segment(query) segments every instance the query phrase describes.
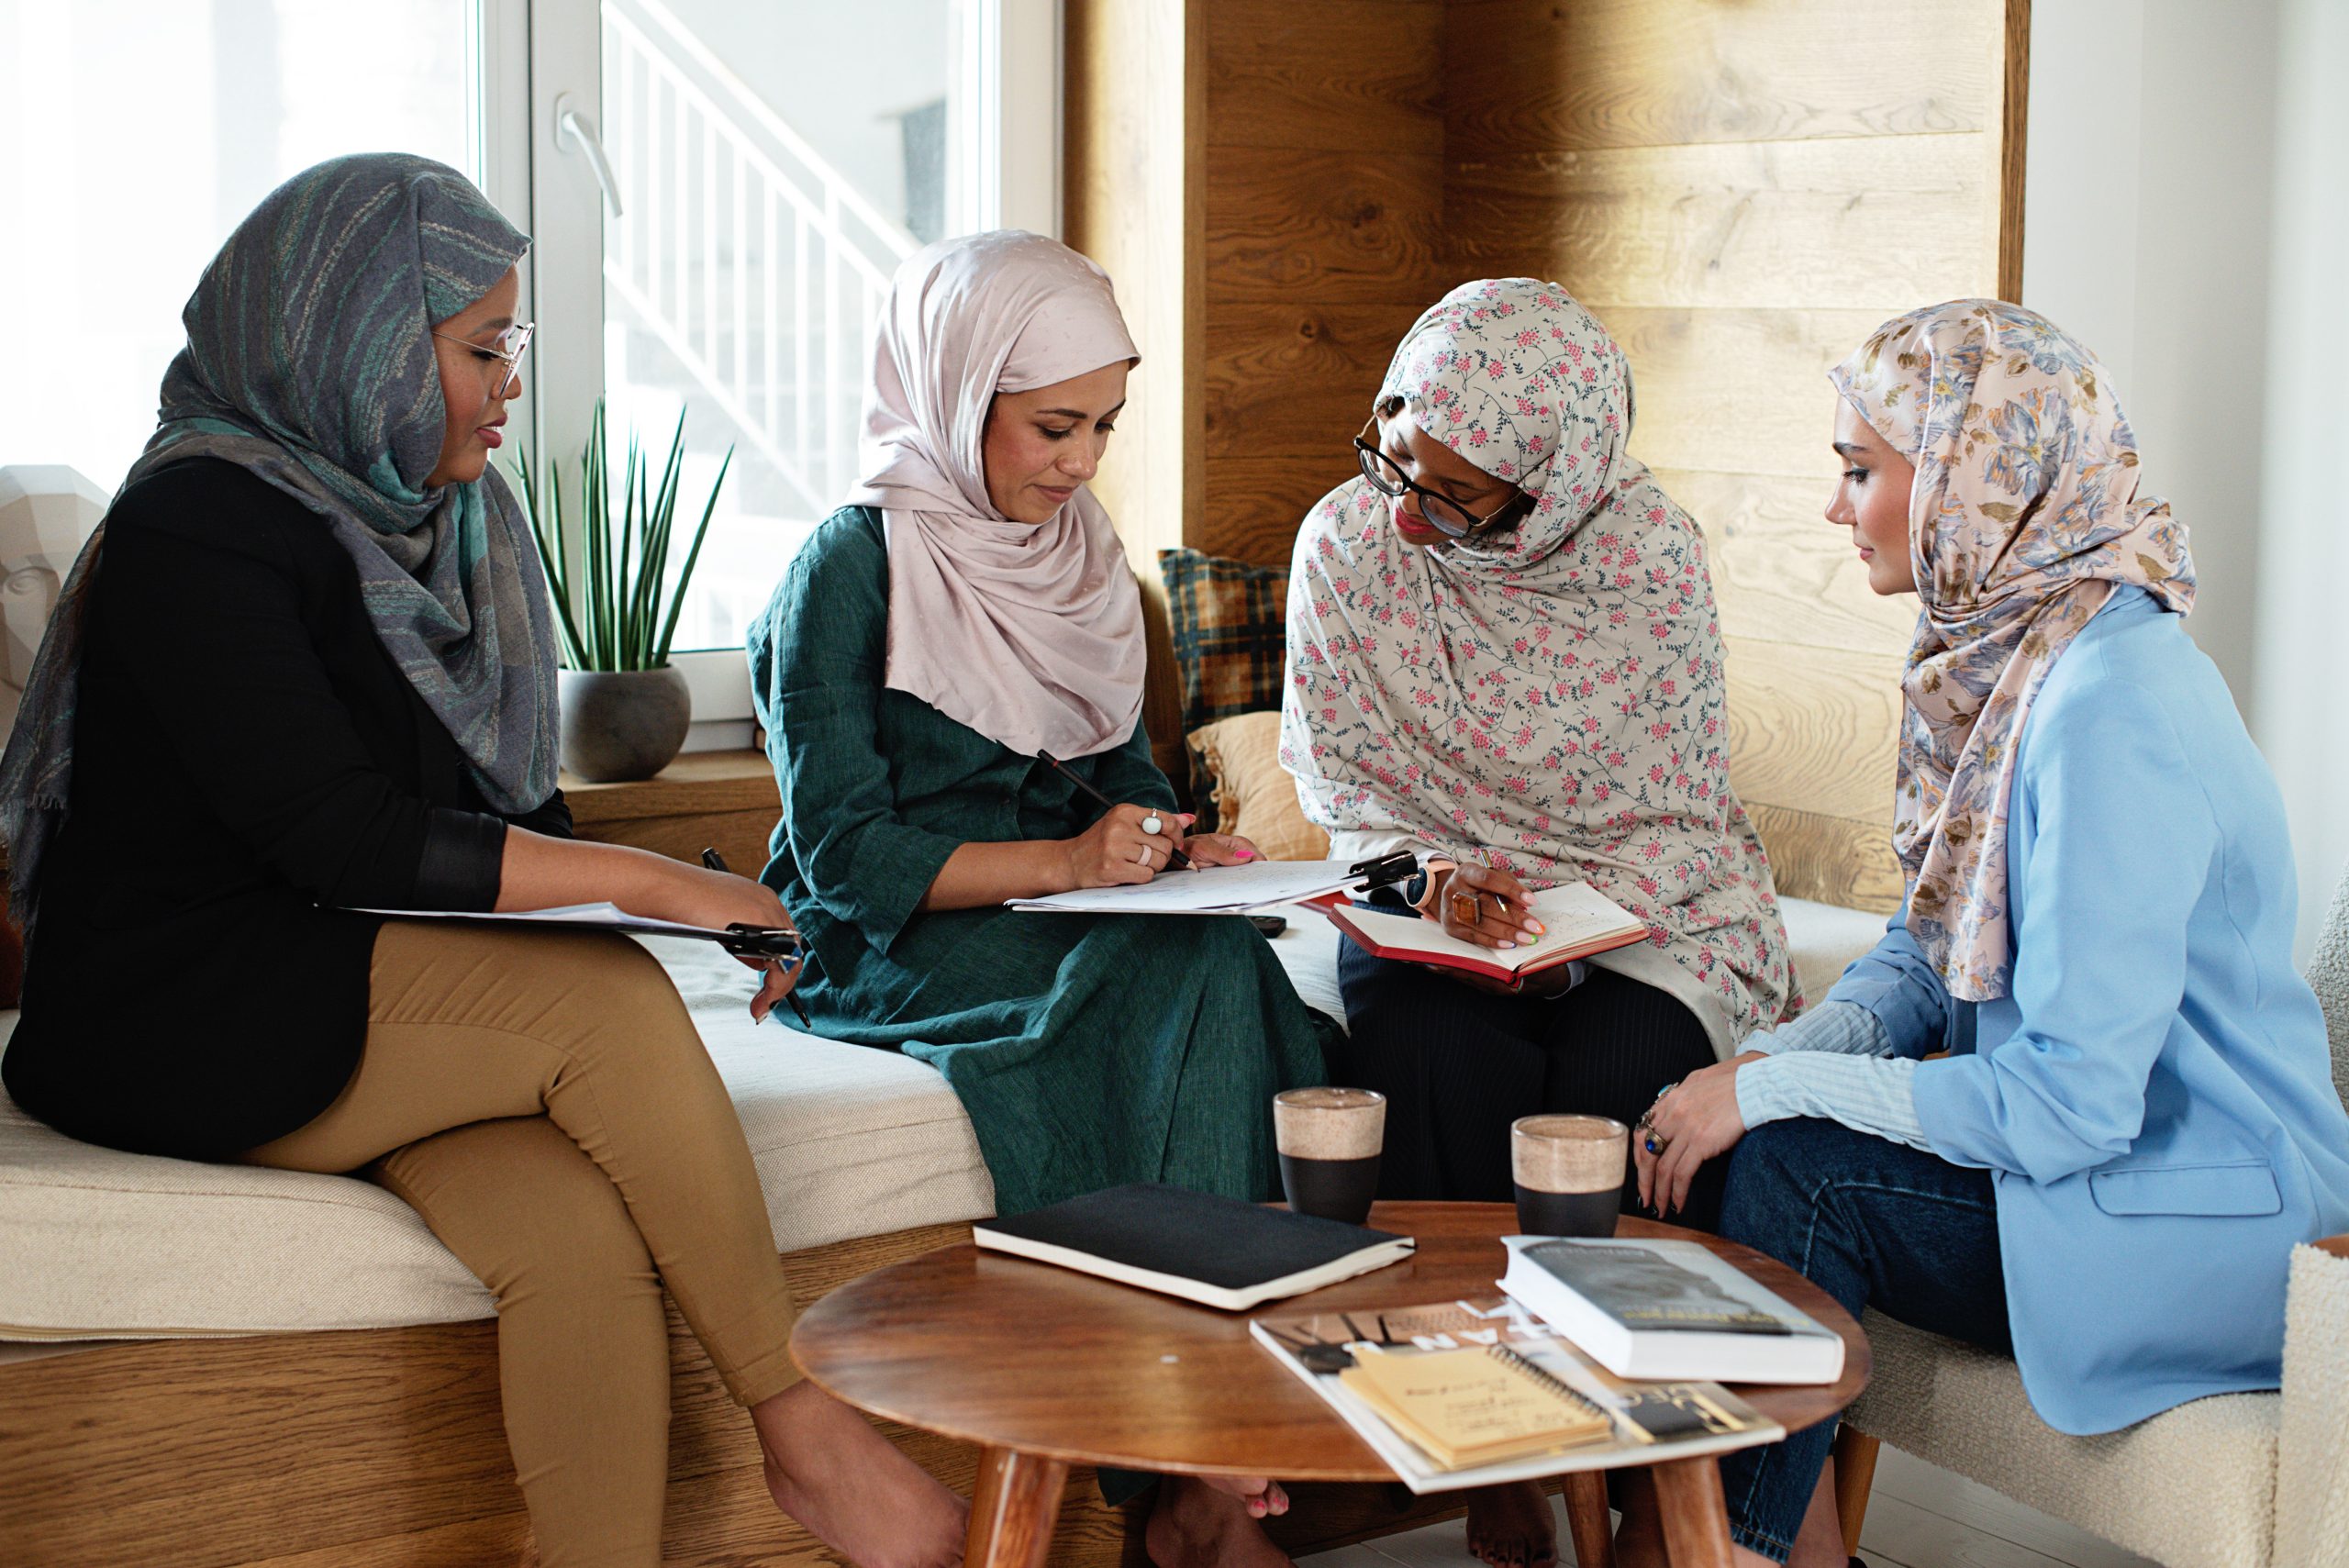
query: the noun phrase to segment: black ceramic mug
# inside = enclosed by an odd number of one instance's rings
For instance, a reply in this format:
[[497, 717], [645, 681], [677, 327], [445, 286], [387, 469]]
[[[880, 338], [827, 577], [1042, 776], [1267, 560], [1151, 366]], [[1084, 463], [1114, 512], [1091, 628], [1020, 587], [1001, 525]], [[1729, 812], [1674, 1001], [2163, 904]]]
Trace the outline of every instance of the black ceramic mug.
[[1285, 1195], [1292, 1211], [1358, 1225], [1365, 1221], [1377, 1188], [1386, 1099], [1375, 1091], [1334, 1087], [1287, 1090], [1274, 1097], [1275, 1134]]
[[1548, 1237], [1605, 1238], [1614, 1235], [1629, 1153], [1629, 1129], [1609, 1118], [1583, 1115], [1546, 1115], [1520, 1118], [1511, 1128], [1511, 1151], [1519, 1229], [1525, 1234]]

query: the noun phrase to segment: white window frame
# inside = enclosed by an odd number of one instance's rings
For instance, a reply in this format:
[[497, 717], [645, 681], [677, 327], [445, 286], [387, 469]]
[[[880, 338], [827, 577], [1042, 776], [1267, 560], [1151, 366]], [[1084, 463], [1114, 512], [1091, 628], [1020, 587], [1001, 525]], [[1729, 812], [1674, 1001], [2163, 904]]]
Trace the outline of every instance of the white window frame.
[[[584, 445], [596, 398], [603, 385], [603, 195], [593, 171], [576, 145], [558, 146], [556, 98], [589, 127], [602, 126], [600, 7], [592, 0], [481, 0], [482, 162], [487, 192], [504, 212], [523, 217], [534, 244], [524, 275], [524, 311], [540, 327], [518, 422], [530, 452], [575, 450]], [[971, 0], [975, 25], [963, 40], [964, 80], [979, 105], [980, 135], [964, 145], [963, 190], [975, 193], [975, 210], [956, 215], [963, 228], [1021, 228], [1055, 237], [1061, 232], [1061, 83], [1062, 0]], [[740, 649], [680, 653], [672, 660], [688, 683], [695, 717], [687, 751], [748, 747], [753, 730], [749, 671]]]

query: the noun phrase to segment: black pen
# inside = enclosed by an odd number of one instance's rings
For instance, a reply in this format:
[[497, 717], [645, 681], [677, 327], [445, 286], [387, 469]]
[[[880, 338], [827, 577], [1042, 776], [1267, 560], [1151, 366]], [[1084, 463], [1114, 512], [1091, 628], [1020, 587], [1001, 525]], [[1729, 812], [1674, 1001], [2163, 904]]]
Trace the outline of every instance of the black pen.
[[[701, 862], [706, 868], [721, 873], [729, 873], [729, 869], [722, 856], [715, 847], [708, 847], [702, 851]], [[812, 1019], [795, 990], [785, 994], [785, 999], [805, 1028], [812, 1033]]]
[[[1119, 803], [1113, 801], [1087, 781], [1072, 771], [1047, 751], [1040, 751], [1036, 755], [1037, 760], [1057, 771], [1077, 789], [1107, 809], [1112, 809]], [[1191, 862], [1179, 846], [1170, 850], [1169, 870], [1190, 869]]]

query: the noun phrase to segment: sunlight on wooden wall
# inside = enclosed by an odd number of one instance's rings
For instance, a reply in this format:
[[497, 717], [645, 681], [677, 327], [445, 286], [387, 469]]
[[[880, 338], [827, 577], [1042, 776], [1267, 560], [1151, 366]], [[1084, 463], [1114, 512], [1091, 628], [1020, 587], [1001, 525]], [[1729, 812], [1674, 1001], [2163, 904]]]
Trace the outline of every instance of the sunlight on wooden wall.
[[[2028, 0], [1070, 0], [1070, 241], [1100, 256], [1149, 320], [1186, 310], [1179, 366], [1155, 352], [1139, 379], [1179, 374], [1197, 412], [1179, 463], [1154, 431], [1107, 484], [1141, 572], [1164, 542], [1280, 565], [1308, 505], [1353, 471], [1349, 449], [1397, 337], [1447, 287], [1477, 275], [1554, 278], [1590, 306], [1627, 347], [1638, 393], [1632, 449], [1705, 527], [1729, 649], [1734, 783], [1770, 846], [1783, 893], [1882, 909], [1898, 903], [1900, 878], [1887, 841], [1898, 684], [1915, 601], [1875, 598], [1844, 535], [1820, 518], [1834, 473], [1827, 369], [1888, 316], [1943, 298], [2013, 292], [2020, 267], [2020, 85]], [[1147, 10], [1188, 41], [1151, 51], [1150, 103], [1177, 106], [1139, 122], [1121, 94], [1077, 73], [1118, 65], [1088, 44]], [[1136, 249], [1128, 208], [1186, 214], [1181, 238]], [[1145, 264], [1132, 278], [1109, 251]]]

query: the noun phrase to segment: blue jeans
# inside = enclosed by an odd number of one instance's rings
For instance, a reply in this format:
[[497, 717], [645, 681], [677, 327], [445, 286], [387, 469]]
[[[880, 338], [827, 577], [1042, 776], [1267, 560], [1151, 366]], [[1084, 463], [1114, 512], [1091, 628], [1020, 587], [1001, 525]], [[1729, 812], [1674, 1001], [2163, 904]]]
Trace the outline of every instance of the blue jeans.
[[[1819, 1118], [1767, 1123], [1745, 1134], [1731, 1158], [1720, 1233], [1787, 1263], [1825, 1291], [1856, 1318], [1865, 1306], [1920, 1329], [2011, 1355], [1992, 1181], [1988, 1172], [1952, 1164], [1937, 1156]], [[1836, 1422], [1829, 1419], [1795, 1433], [1778, 1444], [1725, 1454], [1719, 1462], [1736, 1542], [1785, 1562], [1831, 1449]]]

